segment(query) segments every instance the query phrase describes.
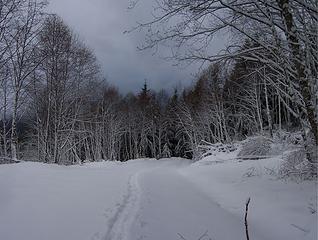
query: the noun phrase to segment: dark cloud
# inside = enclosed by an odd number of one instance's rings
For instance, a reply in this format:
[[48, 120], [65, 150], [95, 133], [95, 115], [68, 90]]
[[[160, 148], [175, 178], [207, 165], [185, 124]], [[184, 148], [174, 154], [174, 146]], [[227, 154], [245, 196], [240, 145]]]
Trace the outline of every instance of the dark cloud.
[[150, 15], [154, 1], [148, 0], [142, 1], [132, 10], [128, 10], [129, 0], [50, 0], [49, 10], [58, 14], [64, 19], [95, 53], [102, 66], [103, 71], [109, 82], [117, 86], [121, 92], [138, 91], [142, 86], [145, 78], [149, 82], [149, 86], [155, 90], [159, 90], [163, 88], [170, 90], [178, 84], [187, 85], [194, 79], [192, 73], [197, 71], [197, 66], [190, 66], [181, 68], [173, 66], [172, 62], [166, 61], [158, 55], [153, 56], [152, 52], [141, 52], [137, 50], [137, 45], [142, 42], [143, 36], [143, 32], [135, 32], [131, 34], [123, 34], [124, 31], [131, 28], [138, 21], [148, 18]]

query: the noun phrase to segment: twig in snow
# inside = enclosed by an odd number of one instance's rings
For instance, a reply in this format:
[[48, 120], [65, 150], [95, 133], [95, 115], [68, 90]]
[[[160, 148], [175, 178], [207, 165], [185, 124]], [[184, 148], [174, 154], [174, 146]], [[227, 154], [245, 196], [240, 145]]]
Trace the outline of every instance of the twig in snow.
[[213, 240], [209, 237], [208, 232], [207, 230], [203, 235], [200, 236], [198, 240], [203, 240], [204, 237], [208, 237], [209, 239], [207, 240]]
[[[199, 237], [198, 240], [203, 240], [203, 238], [208, 237], [208, 240], [212, 240], [213, 239], [209, 237], [208, 232], [207, 230], [206, 232]], [[188, 240], [184, 237], [179, 233], [178, 232], [178, 237], [179, 235], [180, 239], [184, 240]]]
[[250, 198], [248, 198], [248, 199], [245, 206], [246, 207], [245, 210], [245, 225], [246, 239], [249, 240], [250, 238], [249, 239], [248, 224], [247, 220], [248, 214], [248, 209], [250, 201]]
[[307, 233], [310, 231], [305, 229], [301, 227], [300, 227], [295, 224], [292, 224], [290, 225], [298, 229], [299, 230], [303, 231], [303, 232]]
[[178, 235], [182, 240], [187, 240], [187, 239], [183, 237], [179, 232]]

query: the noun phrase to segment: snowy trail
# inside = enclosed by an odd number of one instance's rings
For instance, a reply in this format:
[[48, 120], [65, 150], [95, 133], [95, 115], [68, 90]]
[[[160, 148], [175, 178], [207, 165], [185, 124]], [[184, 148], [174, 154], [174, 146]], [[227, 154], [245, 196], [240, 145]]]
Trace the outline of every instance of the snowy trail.
[[129, 240], [129, 227], [133, 223], [134, 217], [138, 208], [139, 198], [141, 194], [139, 187], [138, 179], [139, 173], [133, 175], [130, 179], [128, 183], [128, 189], [127, 193], [124, 197], [122, 203], [118, 204], [117, 210], [113, 217], [109, 220], [108, 229], [107, 234], [106, 232], [105, 240]]
[[[171, 168], [158, 168], [154, 170], [150, 170], [141, 174], [139, 178], [141, 190], [140, 203], [140, 208], [137, 213], [136, 218], [131, 226], [128, 240], [161, 240], [166, 239], [168, 240], [179, 239], [196, 240], [206, 233], [206, 237], [200, 239], [230, 240], [237, 239], [235, 240], [245, 239], [244, 230], [244, 224], [242, 220], [229, 213], [208, 197], [178, 173], [178, 167], [172, 169]], [[264, 238], [258, 238], [254, 237], [255, 240]]]
[[[304, 239], [309, 240], [317, 239], [316, 214], [312, 214], [315, 204], [315, 195], [316, 184], [310, 182], [301, 184], [278, 182], [264, 177], [242, 178], [243, 174], [252, 166], [260, 164], [254, 161], [247, 161], [240, 163], [231, 162], [220, 164], [205, 162], [191, 164], [189, 160], [173, 158], [164, 160], [143, 159], [125, 162], [110, 162], [92, 163], [79, 166], [63, 166], [35, 163], [24, 163], [0, 166], [0, 239], [9, 240], [23, 239], [28, 240], [182, 240], [245, 240], [243, 219], [245, 201], [250, 195], [253, 200], [249, 217], [251, 239], [258, 240]], [[199, 238], [206, 232], [206, 236]]]

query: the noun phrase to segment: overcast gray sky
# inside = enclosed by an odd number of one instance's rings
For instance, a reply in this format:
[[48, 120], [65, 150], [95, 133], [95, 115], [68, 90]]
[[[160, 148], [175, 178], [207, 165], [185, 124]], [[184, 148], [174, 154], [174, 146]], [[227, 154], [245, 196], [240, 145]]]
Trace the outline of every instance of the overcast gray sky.
[[146, 52], [137, 51], [137, 47], [141, 42], [143, 38], [143, 33], [137, 32], [130, 34], [123, 34], [124, 31], [130, 29], [137, 21], [149, 19], [150, 13], [154, 4], [154, 0], [141, 0], [133, 10], [128, 10], [129, 0], [50, 0], [49, 10], [61, 16], [65, 21], [95, 53], [102, 66], [103, 71], [109, 82], [118, 87], [121, 92], [126, 93], [131, 91], [135, 92], [139, 91], [143, 84], [146, 78], [150, 88], [156, 90], [165, 89], [170, 90], [179, 85], [186, 86], [193, 81], [194, 75], [197, 71], [197, 66], [179, 67], [173, 66], [173, 63], [163, 59], [160, 55], [165, 55], [160, 53], [154, 56], [150, 51]]

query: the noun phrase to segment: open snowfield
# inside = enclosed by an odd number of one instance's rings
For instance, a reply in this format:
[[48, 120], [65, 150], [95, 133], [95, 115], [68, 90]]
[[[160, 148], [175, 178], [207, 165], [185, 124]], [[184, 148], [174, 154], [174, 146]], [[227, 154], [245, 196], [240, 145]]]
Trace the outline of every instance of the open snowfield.
[[158, 160], [136, 160], [123, 163], [115, 162], [106, 162], [86, 164], [81, 166], [60, 166], [29, 162], [7, 165], [0, 165], [0, 240], [7, 240], [130, 240], [170, 240], [179, 239], [196, 240], [207, 231], [206, 237], [200, 239], [227, 240], [244, 240], [244, 206], [247, 198], [251, 197], [249, 217], [251, 240], [317, 240], [317, 216], [316, 209], [317, 185], [313, 182], [304, 182], [300, 183], [281, 181], [268, 174], [266, 168], [275, 168], [279, 162], [276, 158], [257, 161], [242, 161], [234, 160], [218, 161], [212, 156], [195, 163], [182, 159]]

